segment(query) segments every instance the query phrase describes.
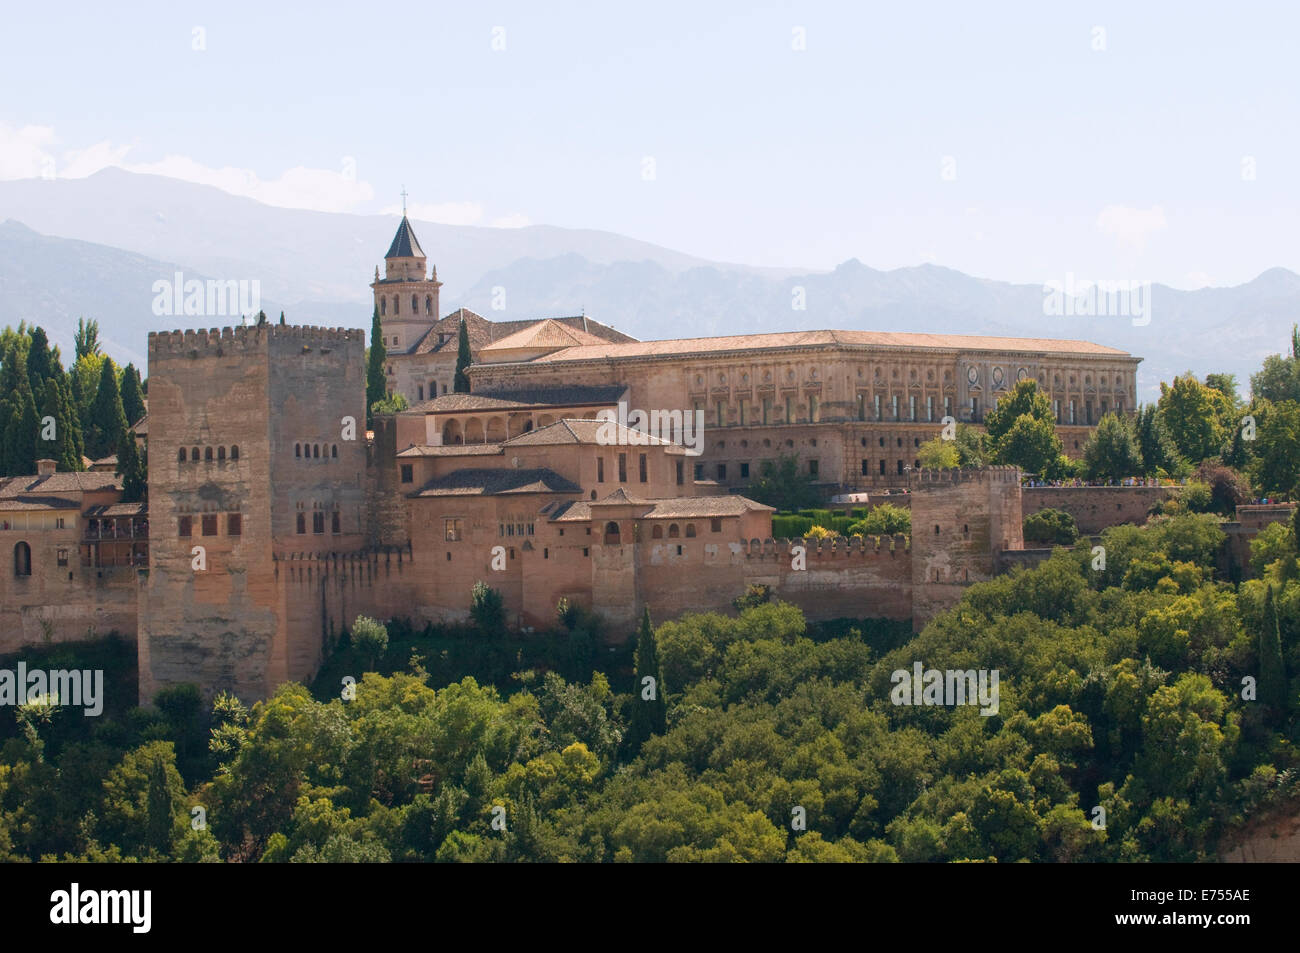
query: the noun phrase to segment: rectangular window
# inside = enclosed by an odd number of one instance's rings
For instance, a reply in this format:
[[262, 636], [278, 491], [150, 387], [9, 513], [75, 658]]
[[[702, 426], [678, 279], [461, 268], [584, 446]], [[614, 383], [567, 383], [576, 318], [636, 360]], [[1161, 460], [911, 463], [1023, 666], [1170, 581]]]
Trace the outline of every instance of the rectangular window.
[[178, 536], [182, 538], [188, 538], [192, 536], [192, 518], [189, 516], [180, 516], [178, 522]]
[[585, 547], [582, 549], [583, 557], [589, 557], [589, 548]]
[[894, 421], [898, 421], [900, 418], [900, 405], [899, 396], [895, 394], [891, 396], [892, 416]]
[[945, 396], [943, 402], [944, 416], [951, 416], [952, 406], [950, 397]]
[[934, 400], [933, 396], [927, 396], [926, 400], [927, 414], [927, 421], [934, 421]]
[[238, 513], [232, 513], [227, 515], [227, 536], [240, 536], [242, 532], [242, 516]]
[[1091, 400], [1085, 400], [1085, 411], [1086, 423], [1090, 426], [1094, 423], [1093, 416], [1093, 404]]
[[904, 461], [900, 459], [897, 462], [897, 474], [901, 476], [904, 472]]
[[338, 511], [334, 511], [331, 515], [331, 534], [341, 534], [341, 516]]
[[296, 516], [296, 530], [297, 534], [305, 534], [306, 531], [305, 514], [299, 511]]
[[423, 401], [424, 397], [424, 389], [422, 384], [417, 386], [417, 392], [418, 400]]
[[816, 459], [810, 459], [808, 462], [808, 472], [811, 477], [817, 477], [819, 474], [819, 461]]
[[874, 394], [874, 415], [876, 421], [882, 421], [882, 400], [880, 394]]
[[684, 485], [684, 461], [678, 460], [675, 465], [676, 471], [676, 485]]
[[203, 536], [216, 536], [218, 532], [218, 522], [216, 514], [204, 514], [201, 518], [201, 531]]
[[917, 404], [915, 395], [909, 395], [909, 419], [914, 422], [917, 420]]
[[716, 401], [716, 426], [721, 427], [727, 426], [726, 425], [725, 402], [721, 401]]
[[711, 532], [718, 533], [722, 532], [722, 518], [711, 518]]
[[648, 479], [648, 470], [647, 455], [643, 453], [639, 455], [639, 482], [646, 483]]
[[627, 483], [627, 457], [626, 453], [618, 453], [618, 479], [620, 483]]
[[717, 479], [723, 482], [726, 478], [727, 469], [725, 463], [719, 463], [717, 466]]
[[700, 481], [704, 479], [704, 465], [700, 463], [694, 464], [694, 480]]
[[462, 541], [463, 525], [462, 519], [449, 519], [444, 519], [444, 539], [449, 542]]
[[1069, 402], [1069, 423], [1072, 425], [1076, 423], [1076, 406], [1075, 402], [1072, 398]]
[[400, 478], [402, 483], [413, 483], [413, 465], [409, 464], [401, 464], [401, 474]]
[[883, 458], [879, 462], [879, 475], [885, 475], [886, 471], [886, 462]]
[[740, 477], [743, 479], [748, 479], [750, 475], [750, 464], [746, 462], [740, 464]]
[[972, 422], [979, 420], [979, 402], [977, 397], [971, 397], [970, 412]]
[[67, 549], [58, 549], [56, 553], [57, 561], [57, 565], [61, 567], [67, 567], [69, 558]]
[[1054, 399], [1052, 402], [1052, 411], [1054, 419], [1057, 424], [1061, 423], [1061, 412], [1059, 399]]
[[810, 403], [810, 422], [814, 423], [819, 422], [819, 408], [820, 410], [819, 397], [816, 395], [810, 395], [809, 401]]
[[771, 421], [772, 399], [765, 397], [762, 402], [762, 423], [767, 426]]
[[65, 517], [57, 517], [55, 521], [55, 526], [57, 529], [61, 529], [65, 528]]
[[785, 423], [791, 423], [795, 422], [794, 404], [792, 397], [787, 396], [785, 399]]
[[748, 401], [744, 399], [740, 399], [738, 404], [739, 422], [740, 426], [746, 426], [748, 423], [748, 416], [747, 412], [748, 408]]
[[597, 482], [605, 482], [604, 467], [604, 462], [603, 457], [597, 457]]
[[869, 475], [869, 459], [861, 459], [861, 475]]
[[324, 534], [325, 530], [325, 513], [318, 511], [312, 513], [313, 534]]

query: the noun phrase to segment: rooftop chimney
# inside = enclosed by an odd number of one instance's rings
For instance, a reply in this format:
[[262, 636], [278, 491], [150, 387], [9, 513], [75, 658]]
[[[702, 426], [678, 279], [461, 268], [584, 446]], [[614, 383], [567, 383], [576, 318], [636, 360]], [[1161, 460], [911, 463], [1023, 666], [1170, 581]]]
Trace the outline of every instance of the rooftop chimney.
[[47, 458], [36, 460], [38, 477], [47, 477], [55, 474], [57, 466], [57, 460]]

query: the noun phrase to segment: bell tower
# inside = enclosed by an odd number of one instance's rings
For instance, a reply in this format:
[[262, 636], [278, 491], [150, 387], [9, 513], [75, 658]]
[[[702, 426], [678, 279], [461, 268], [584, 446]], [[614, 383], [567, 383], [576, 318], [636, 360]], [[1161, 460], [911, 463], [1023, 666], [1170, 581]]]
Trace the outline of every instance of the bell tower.
[[427, 260], [407, 216], [405, 205], [406, 193], [403, 189], [403, 216], [385, 258], [385, 271], [382, 279], [376, 267], [372, 288], [380, 315], [385, 347], [390, 354], [408, 352], [439, 319], [439, 290], [441, 285], [436, 276], [436, 264], [429, 275]]

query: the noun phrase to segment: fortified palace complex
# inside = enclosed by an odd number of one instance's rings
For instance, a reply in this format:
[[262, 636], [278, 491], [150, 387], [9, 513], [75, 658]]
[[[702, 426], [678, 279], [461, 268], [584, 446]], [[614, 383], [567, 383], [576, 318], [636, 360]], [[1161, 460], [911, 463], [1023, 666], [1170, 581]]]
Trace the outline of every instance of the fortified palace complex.
[[[1077, 453], [1101, 414], [1135, 409], [1137, 357], [1089, 342], [859, 331], [815, 331], [640, 342], [584, 316], [498, 323], [464, 309], [439, 318], [439, 284], [405, 216], [372, 287], [381, 317], [390, 390], [405, 395], [412, 407], [366, 428], [364, 331], [273, 325], [150, 333], [148, 343], [148, 408], [149, 504], [121, 504], [121, 482], [110, 472], [58, 473], [44, 460], [37, 475], [0, 480], [0, 544], [13, 554], [12, 571], [0, 572], [0, 652], [47, 640], [83, 639], [115, 631], [137, 636], [141, 703], [166, 685], [196, 681], [207, 695], [227, 689], [249, 702], [317, 672], [329, 643], [359, 615], [435, 620], [464, 619], [478, 579], [501, 591], [515, 625], [548, 626], [560, 597], [602, 613], [616, 637], [628, 637], [645, 605], [661, 620], [685, 611], [723, 609], [751, 583], [762, 583], [815, 618], [882, 617], [922, 623], [958, 600], [964, 588], [1023, 560], [1022, 513], [1048, 505], [1073, 510], [1085, 531], [1142, 517], [1160, 489], [1023, 490], [1015, 468], [920, 472], [915, 449], [938, 432], [944, 415], [975, 424], [1018, 379], [1034, 378], [1051, 399], [1067, 451]], [[742, 495], [761, 462], [790, 452], [827, 491], [909, 489], [913, 537], [807, 542], [771, 539], [771, 509]], [[671, 413], [704, 426], [673, 441], [625, 426], [629, 408]], [[459, 324], [464, 319], [472, 343], [471, 393], [453, 393]]]

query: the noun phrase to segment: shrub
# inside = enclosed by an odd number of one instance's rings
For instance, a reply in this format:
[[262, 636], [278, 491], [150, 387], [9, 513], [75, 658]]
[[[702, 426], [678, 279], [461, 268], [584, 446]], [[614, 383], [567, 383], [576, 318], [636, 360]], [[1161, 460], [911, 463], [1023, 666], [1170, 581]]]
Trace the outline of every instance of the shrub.
[[847, 535], [856, 535], [888, 536], [900, 533], [906, 535], [911, 533], [911, 512], [909, 508], [897, 506], [883, 502], [870, 511], [864, 519], [848, 527]]
[[1193, 513], [1206, 513], [1212, 509], [1213, 497], [1212, 489], [1208, 484], [1197, 481], [1189, 481], [1184, 487], [1179, 497], [1180, 506], [1184, 512]]
[[1054, 545], [1072, 546], [1079, 537], [1077, 523], [1072, 515], [1059, 509], [1048, 508], [1026, 516], [1023, 523], [1023, 533], [1025, 541]]

